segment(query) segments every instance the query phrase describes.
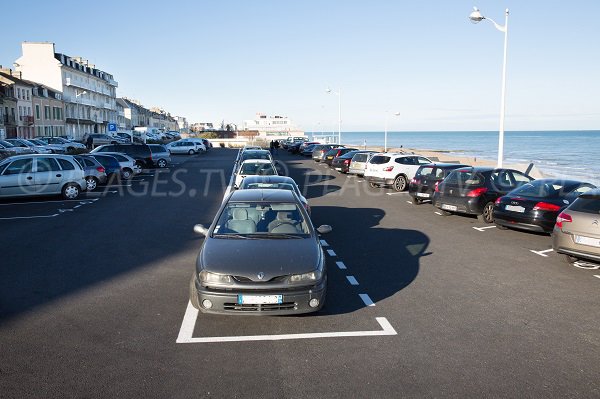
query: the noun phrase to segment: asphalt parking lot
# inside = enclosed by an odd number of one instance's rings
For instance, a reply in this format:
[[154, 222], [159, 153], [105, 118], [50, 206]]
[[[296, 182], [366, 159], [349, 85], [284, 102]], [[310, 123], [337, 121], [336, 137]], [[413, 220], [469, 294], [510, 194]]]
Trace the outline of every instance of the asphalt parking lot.
[[148, 170], [130, 182], [83, 195], [76, 201], [45, 198], [0, 202], [0, 253], [4, 260], [0, 269], [0, 391], [7, 397], [106, 396], [235, 397], [475, 397], [600, 397], [600, 330], [599, 309], [600, 270], [570, 267], [551, 251], [550, 237], [497, 229], [467, 217], [438, 215], [430, 204], [412, 205], [407, 194], [371, 188], [358, 177], [342, 175], [306, 159], [280, 152], [278, 157], [311, 203], [313, 225], [331, 224], [334, 232], [322, 237], [330, 272], [326, 307], [316, 314], [294, 317], [232, 317], [198, 314], [188, 306], [188, 284], [202, 239], [192, 233], [194, 223], [210, 224], [226, 191], [236, 151], [216, 148], [204, 155], [174, 157], [174, 165], [167, 170]]

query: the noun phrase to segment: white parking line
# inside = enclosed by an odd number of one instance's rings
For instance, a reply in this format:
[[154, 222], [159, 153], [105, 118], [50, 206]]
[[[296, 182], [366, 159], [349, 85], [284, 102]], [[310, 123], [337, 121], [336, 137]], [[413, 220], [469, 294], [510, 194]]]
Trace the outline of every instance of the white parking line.
[[539, 251], [531, 250], [529, 251], [543, 257], [547, 257], [549, 256], [545, 254], [554, 250], [552, 249], [546, 249], [548, 250]]
[[25, 219], [46, 218], [49, 218], [59, 216], [59, 214], [52, 214], [54, 215], [38, 216], [32, 216], [14, 217], [0, 218], [0, 220], [6, 220]]
[[410, 193], [406, 192], [396, 192], [392, 193], [385, 193], [390, 196], [395, 195], [407, 195]]
[[594, 277], [600, 278], [600, 275], [594, 275]]
[[600, 265], [583, 261], [580, 260], [573, 263], [573, 267], [574, 266], [578, 268], [589, 270], [596, 270], [600, 269]]
[[442, 213], [437, 211], [433, 213], [435, 213], [436, 214], [442, 216]]
[[[106, 191], [100, 191], [88, 192], [85, 194], [90, 195], [104, 195], [108, 193], [114, 193], [112, 194], [119, 192], [116, 190], [108, 190]], [[90, 201], [94, 200], [98, 200], [96, 199], [90, 199]]]
[[326, 251], [328, 252], [327, 253], [331, 256], [333, 257], [337, 256], [335, 252], [333, 252], [335, 251], [330, 249]]
[[[33, 202], [15, 203], [8, 203], [0, 204], [0, 206], [13, 205], [22, 205], [37, 204], [52, 203], [73, 202], [80, 202], [83, 200], [79, 199], [75, 199], [77, 200], [60, 200], [40, 201]], [[89, 199], [91, 200], [86, 200], [89, 201], [96, 201], [99, 199]]]
[[374, 302], [371, 299], [368, 294], [359, 294], [359, 296], [365, 304], [366, 306], [370, 307], [375, 306]]
[[481, 232], [483, 232], [487, 229], [496, 228], [495, 224], [494, 226], [478, 227], [474, 227], [472, 228]]
[[397, 333], [386, 318], [382, 317], [375, 318], [382, 330], [335, 332], [313, 333], [279, 334], [271, 335], [228, 336], [214, 337], [193, 337], [193, 333], [198, 316], [199, 311], [188, 302], [186, 312], [177, 338], [175, 343], [214, 343], [237, 342], [260, 341], [271, 341], [301, 339], [333, 338], [346, 337], [386, 336], [397, 335]]
[[324, 247], [328, 247], [330, 245], [324, 240], [320, 240], [321, 245]]
[[347, 268], [343, 262], [339, 261], [335, 263], [337, 264], [335, 265], [337, 265], [339, 269], [343, 270], [347, 269]]
[[354, 276], [346, 276], [346, 277], [348, 281], [351, 285], [355, 286], [360, 285]]
[[406, 201], [407, 203], [412, 205], [412, 201]]

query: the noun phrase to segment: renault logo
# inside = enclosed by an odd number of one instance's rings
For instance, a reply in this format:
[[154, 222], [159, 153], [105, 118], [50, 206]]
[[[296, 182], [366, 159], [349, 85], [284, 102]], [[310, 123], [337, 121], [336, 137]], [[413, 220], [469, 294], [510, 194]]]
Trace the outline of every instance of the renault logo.
[[262, 272], [261, 272], [257, 274], [257, 278], [260, 280], [264, 279], [265, 274]]

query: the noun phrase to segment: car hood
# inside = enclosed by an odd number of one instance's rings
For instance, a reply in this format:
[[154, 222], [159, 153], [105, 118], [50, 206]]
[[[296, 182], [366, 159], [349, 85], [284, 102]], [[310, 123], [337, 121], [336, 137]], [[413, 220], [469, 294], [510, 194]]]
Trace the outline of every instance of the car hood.
[[211, 272], [245, 277], [255, 281], [262, 281], [257, 278], [258, 273], [264, 273], [263, 281], [267, 281], [275, 277], [284, 275], [306, 273], [316, 269], [322, 256], [320, 246], [314, 238], [280, 239], [220, 239], [207, 237], [197, 261], [197, 270], [207, 270]]

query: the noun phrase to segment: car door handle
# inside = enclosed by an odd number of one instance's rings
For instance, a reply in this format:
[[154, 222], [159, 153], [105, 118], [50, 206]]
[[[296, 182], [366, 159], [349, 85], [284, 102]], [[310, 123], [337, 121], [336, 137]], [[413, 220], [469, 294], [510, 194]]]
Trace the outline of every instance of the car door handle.
[[32, 178], [33, 177], [29, 176], [28, 175], [27, 180], [32, 180]]
[[62, 177], [62, 175], [61, 174], [57, 174], [56, 177]]

